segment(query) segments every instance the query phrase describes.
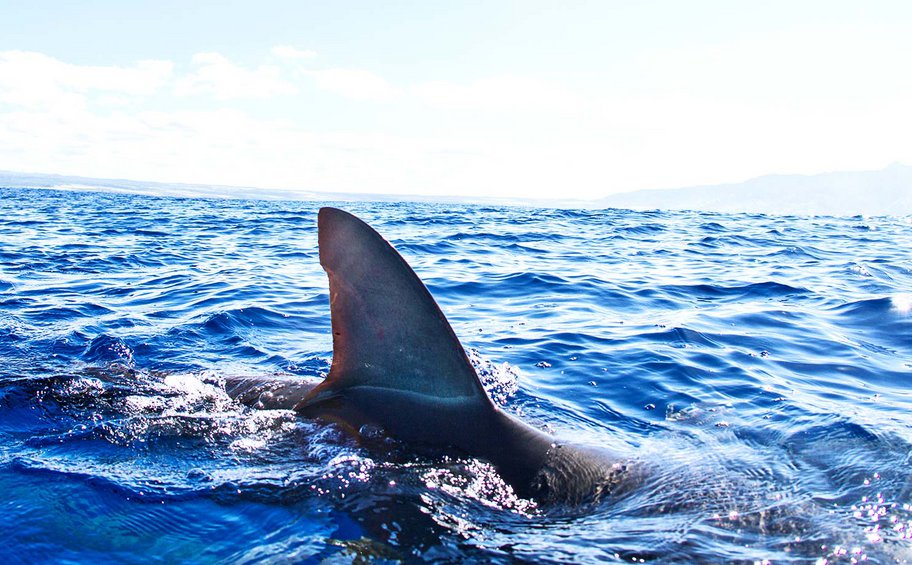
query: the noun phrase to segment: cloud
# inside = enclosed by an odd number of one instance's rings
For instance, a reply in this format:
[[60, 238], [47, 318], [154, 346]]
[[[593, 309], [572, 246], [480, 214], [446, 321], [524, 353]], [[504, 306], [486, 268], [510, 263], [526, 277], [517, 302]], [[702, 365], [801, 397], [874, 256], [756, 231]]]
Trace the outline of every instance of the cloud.
[[309, 50], [301, 50], [291, 46], [276, 46], [271, 49], [272, 55], [281, 59], [300, 60], [305, 60], [314, 58], [318, 55], [315, 51]]
[[[765, 173], [877, 168], [891, 160], [910, 160], [905, 138], [912, 125], [907, 103], [912, 87], [895, 54], [879, 63], [880, 85], [838, 89], [844, 78], [828, 66], [826, 92], [805, 89], [776, 96], [775, 74], [787, 71], [796, 85], [810, 54], [790, 68], [782, 51], [764, 68], [763, 41], [730, 46], [653, 52], [612, 76], [610, 85], [589, 82], [560, 84], [540, 78], [510, 75], [473, 77], [465, 80], [394, 82], [368, 69], [320, 67], [314, 53], [287, 46], [275, 46], [258, 66], [246, 66], [217, 53], [199, 53], [189, 61], [143, 61], [123, 66], [74, 65], [43, 54], [18, 51], [0, 52], [0, 168], [80, 175], [329, 191], [522, 196], [603, 196], [614, 191], [734, 181]], [[371, 126], [351, 127], [350, 111], [366, 117]], [[394, 111], [396, 120], [371, 120], [372, 113]], [[870, 67], [855, 61], [851, 67], [859, 72]], [[319, 90], [336, 96], [311, 96]], [[796, 35], [788, 43], [798, 50]]]
[[355, 100], [384, 102], [396, 99], [402, 95], [401, 90], [395, 87], [380, 76], [370, 71], [358, 69], [338, 69], [313, 70], [305, 71], [305, 75], [311, 77], [315, 82], [318, 88]]
[[810, 25], [764, 33], [747, 34], [724, 42], [702, 43], [670, 49], [655, 50], [643, 54], [636, 64], [649, 74], [637, 78], [637, 82], [663, 91], [684, 91], [695, 94], [761, 103], [807, 104], [814, 107], [818, 102], [867, 100], [874, 96], [891, 97], [895, 92], [905, 96], [912, 86], [912, 75], [900, 71], [906, 64], [906, 55], [912, 47], [912, 38], [905, 29], [866, 25], [861, 22]]
[[197, 53], [192, 59], [194, 70], [191, 74], [178, 80], [175, 86], [175, 93], [181, 96], [192, 95], [209, 95], [220, 101], [244, 98], [267, 98], [284, 95], [292, 95], [298, 93], [298, 88], [282, 76], [282, 69], [273, 65], [262, 65], [254, 69], [247, 69], [233, 63], [221, 54], [215, 53]]
[[160, 90], [172, 79], [173, 65], [170, 61], [152, 60], [140, 61], [130, 67], [110, 66], [89, 66], [68, 64], [40, 53], [21, 51], [0, 52], [0, 102], [23, 108], [50, 109], [57, 107], [73, 108], [83, 106], [86, 95], [95, 94], [142, 96], [150, 95]]
[[[13, 51], [0, 53], [0, 169], [6, 169], [118, 178], [327, 190], [382, 189], [390, 192], [407, 187], [405, 163], [419, 161], [424, 150], [422, 141], [374, 133], [314, 133], [289, 121], [263, 118], [254, 111], [231, 107], [238, 96], [282, 97], [308, 86], [309, 80], [298, 77], [299, 83], [290, 82], [294, 69], [264, 66], [246, 69], [217, 54], [197, 54], [189, 73], [176, 74], [172, 62], [141, 62], [125, 67], [72, 65], [43, 54]], [[353, 95], [348, 89], [363, 88], [373, 97], [382, 96], [386, 85], [361, 73], [333, 72], [319, 75], [323, 85]], [[203, 109], [186, 97], [189, 93], [211, 102]]]
[[43, 54], [35, 52], [17, 51], [0, 52], [0, 80], [4, 80], [4, 86], [8, 88], [20, 84], [30, 87], [37, 84], [85, 92], [92, 90], [99, 90], [132, 94], [149, 94], [157, 90], [170, 80], [173, 72], [173, 65], [170, 61], [154, 60], [143, 60], [130, 67], [110, 66], [92, 66], [68, 64]]
[[295, 95], [308, 88], [307, 79], [317, 88], [356, 101], [388, 102], [405, 99], [437, 109], [487, 109], [507, 112], [518, 111], [561, 111], [580, 106], [581, 100], [569, 90], [545, 81], [513, 76], [488, 77], [465, 84], [448, 81], [419, 82], [397, 86], [371, 70], [352, 68], [309, 68], [301, 65], [316, 57], [316, 53], [289, 46], [275, 46], [270, 52], [279, 61], [250, 68], [239, 65], [221, 54], [212, 52], [193, 54], [190, 72], [178, 76], [173, 61], [145, 60], [128, 67], [73, 65], [37, 52], [14, 51], [0, 52], [0, 101], [22, 106], [49, 107], [53, 98], [62, 99], [67, 94], [86, 95], [93, 91], [106, 92], [111, 103], [122, 104], [124, 100], [116, 95], [148, 96], [162, 92], [166, 86], [179, 96], [208, 96], [221, 102], [247, 98], [261, 99]]
[[571, 91], [546, 81], [514, 76], [497, 76], [482, 79], [466, 84], [442, 81], [420, 83], [413, 86], [410, 90], [417, 98], [430, 107], [444, 109], [466, 109], [489, 110], [512, 112], [562, 112], [571, 111], [584, 105], [584, 101]]
[[440, 110], [481, 110], [511, 113], [526, 112], [562, 113], [575, 111], [585, 105], [584, 100], [569, 90], [546, 81], [508, 75], [488, 77], [465, 84], [451, 81], [436, 81], [418, 82], [401, 85], [392, 84], [379, 74], [363, 69], [330, 68], [326, 69], [301, 69], [301, 74], [312, 79], [317, 88], [357, 101], [384, 102], [403, 101]]

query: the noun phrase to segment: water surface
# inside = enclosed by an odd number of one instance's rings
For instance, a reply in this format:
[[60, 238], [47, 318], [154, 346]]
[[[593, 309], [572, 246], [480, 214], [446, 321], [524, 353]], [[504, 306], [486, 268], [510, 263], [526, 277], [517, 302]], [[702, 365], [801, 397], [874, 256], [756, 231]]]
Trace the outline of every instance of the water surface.
[[317, 260], [315, 203], [188, 199], [0, 188], [0, 546], [11, 561], [214, 562], [405, 560], [570, 562], [601, 561], [912, 561], [912, 221], [908, 218], [811, 218], [678, 212], [584, 211], [417, 204], [338, 203], [368, 222], [393, 243], [424, 280], [452, 323], [493, 397], [507, 410], [562, 437], [631, 453], [653, 469], [648, 480], [630, 497], [584, 508], [543, 508], [513, 495], [485, 462], [388, 443], [378, 450], [360, 447], [337, 428], [297, 418], [292, 412], [249, 410], [226, 397], [225, 376], [284, 374], [321, 377], [330, 369], [331, 345], [326, 278]]

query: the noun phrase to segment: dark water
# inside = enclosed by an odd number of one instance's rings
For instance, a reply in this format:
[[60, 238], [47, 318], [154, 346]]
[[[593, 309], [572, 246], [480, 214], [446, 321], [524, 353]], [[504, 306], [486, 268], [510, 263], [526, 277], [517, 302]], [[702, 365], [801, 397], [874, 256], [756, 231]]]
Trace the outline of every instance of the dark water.
[[290, 412], [249, 410], [227, 398], [221, 381], [225, 376], [283, 374], [319, 376], [328, 372], [331, 354], [326, 280], [316, 258], [316, 203], [185, 200], [122, 195], [0, 189], [0, 552], [11, 562], [345, 562], [371, 560], [491, 561], [832, 562], [912, 560], [912, 224], [909, 218], [811, 218], [659, 212], [542, 210], [406, 204], [345, 204], [387, 237], [411, 263], [441, 304], [496, 399], [525, 420], [579, 442], [609, 446], [641, 458], [653, 471], [633, 496], [584, 508], [543, 508], [514, 496], [485, 462], [394, 446], [380, 454], [361, 448], [335, 427], [298, 419]]

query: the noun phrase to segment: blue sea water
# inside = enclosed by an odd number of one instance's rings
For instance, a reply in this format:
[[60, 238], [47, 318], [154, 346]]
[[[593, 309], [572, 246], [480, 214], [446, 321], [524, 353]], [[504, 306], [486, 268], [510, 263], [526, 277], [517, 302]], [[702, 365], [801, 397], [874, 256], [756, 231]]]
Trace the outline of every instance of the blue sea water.
[[579, 443], [609, 446], [644, 461], [651, 471], [632, 496], [577, 508], [549, 508], [515, 497], [486, 462], [400, 446], [378, 453], [362, 448], [335, 426], [304, 420], [287, 411], [257, 411], [238, 405], [224, 393], [226, 376], [325, 375], [332, 361], [327, 283], [316, 253], [316, 212], [323, 203], [188, 199], [48, 190], [0, 189], [0, 553], [10, 562], [200, 563], [418, 561], [473, 562], [912, 562], [912, 218], [803, 217], [611, 210], [590, 211], [402, 203], [336, 203], [367, 221], [396, 246], [435, 295], [496, 402], [532, 424]]

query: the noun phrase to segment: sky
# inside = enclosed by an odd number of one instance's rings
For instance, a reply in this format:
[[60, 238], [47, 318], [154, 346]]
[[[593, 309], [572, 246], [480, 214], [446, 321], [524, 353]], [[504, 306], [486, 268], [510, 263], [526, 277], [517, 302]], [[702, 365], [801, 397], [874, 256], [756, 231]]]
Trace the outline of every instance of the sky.
[[912, 3], [904, 1], [666, 1], [646, 0], [309, 2], [304, 0], [210, 1], [159, 0], [155, 2], [0, 0], [0, 170], [182, 183], [218, 184], [307, 191], [535, 198], [595, 198], [632, 190], [737, 182], [761, 175], [880, 169], [892, 163], [912, 163]]

